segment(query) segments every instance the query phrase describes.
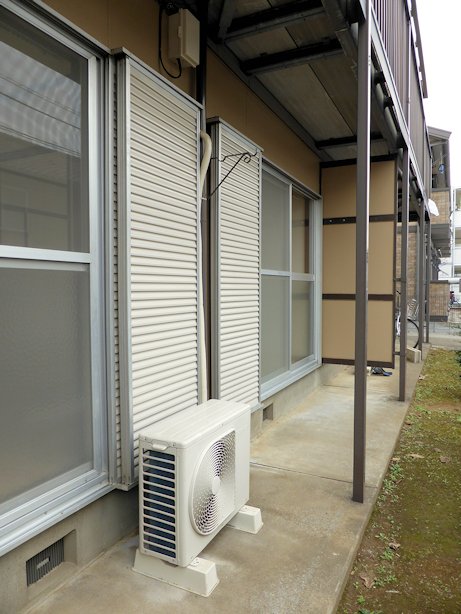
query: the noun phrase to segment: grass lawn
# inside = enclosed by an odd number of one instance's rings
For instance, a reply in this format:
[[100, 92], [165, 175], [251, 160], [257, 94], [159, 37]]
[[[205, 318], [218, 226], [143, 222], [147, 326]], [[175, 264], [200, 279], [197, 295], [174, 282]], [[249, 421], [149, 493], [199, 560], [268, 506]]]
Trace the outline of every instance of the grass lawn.
[[365, 534], [337, 614], [461, 614], [461, 353], [440, 349], [431, 349], [418, 384], [380, 494]]

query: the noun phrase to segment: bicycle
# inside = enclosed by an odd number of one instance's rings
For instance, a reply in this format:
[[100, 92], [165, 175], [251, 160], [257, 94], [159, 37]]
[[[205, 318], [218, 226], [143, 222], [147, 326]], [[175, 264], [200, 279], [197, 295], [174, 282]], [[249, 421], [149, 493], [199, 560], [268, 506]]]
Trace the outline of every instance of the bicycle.
[[[419, 327], [416, 321], [419, 309], [416, 299], [410, 299], [407, 304], [407, 315], [406, 319], [407, 329], [407, 347], [416, 348], [419, 343]], [[395, 353], [400, 354], [400, 342], [401, 320], [401, 310], [398, 306], [395, 316]]]

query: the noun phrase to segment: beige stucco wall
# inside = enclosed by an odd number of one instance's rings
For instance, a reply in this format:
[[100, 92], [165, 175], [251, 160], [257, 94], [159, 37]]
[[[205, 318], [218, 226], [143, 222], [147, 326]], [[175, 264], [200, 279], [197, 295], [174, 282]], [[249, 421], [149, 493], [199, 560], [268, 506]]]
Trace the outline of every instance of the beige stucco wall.
[[[369, 300], [368, 341], [368, 361], [391, 364], [393, 360], [393, 341], [394, 311], [392, 299], [394, 291], [394, 224], [396, 189], [395, 161], [384, 161], [371, 164], [370, 183], [370, 215], [392, 216], [384, 221], [372, 221], [369, 228], [369, 263], [368, 288], [369, 294], [382, 295], [384, 300]], [[331, 297], [323, 301], [323, 337], [322, 354], [325, 359], [354, 360], [355, 326], [355, 301], [350, 298], [356, 292], [355, 265], [356, 223], [324, 224], [323, 249], [323, 295], [350, 295], [345, 299]], [[322, 194], [324, 201], [324, 218], [356, 217], [356, 165], [322, 168]]]
[[157, 5], [150, 0], [106, 0], [80, 0], [76, 2], [72, 0], [47, 0], [46, 4], [76, 25], [99, 42], [110, 48], [125, 47], [129, 49], [145, 62], [152, 66], [156, 65], [157, 30], [156, 25], [158, 12]]
[[[282, 121], [229, 69], [209, 49], [208, 56], [206, 105], [207, 118], [219, 116], [263, 148], [265, 157], [315, 192], [319, 192], [319, 159], [286, 124]], [[159, 13], [158, 4], [152, 0], [79, 0], [47, 0], [48, 5], [92, 37], [110, 49], [125, 48], [193, 97], [195, 89], [195, 69], [184, 67], [181, 79], [171, 79], [160, 69], [158, 55], [158, 23]], [[164, 15], [162, 22], [162, 59], [169, 72], [176, 75], [178, 68], [176, 63], [167, 60], [167, 19]]]
[[[339, 224], [324, 227], [323, 282], [323, 290], [324, 294], [355, 293], [355, 252], [356, 230], [355, 224]], [[371, 223], [369, 229], [369, 284], [368, 288], [370, 294], [393, 294], [393, 261], [392, 254], [394, 238], [394, 222], [383, 222]]]
[[[46, 0], [46, 4], [97, 41], [110, 49], [125, 48], [156, 71], [160, 71], [158, 52], [158, 29], [159, 5], [152, 0]], [[170, 81], [191, 95], [195, 86], [195, 73], [193, 69], [184, 67], [182, 78]], [[178, 68], [176, 62], [172, 62], [167, 59], [167, 21], [164, 15], [162, 22], [162, 59], [169, 72], [176, 75]], [[170, 78], [163, 72], [163, 76]]]
[[[333, 301], [323, 301], [323, 357], [328, 358], [351, 360], [354, 358], [355, 330], [355, 300], [335, 300]], [[372, 363], [391, 363], [393, 351], [393, 330], [394, 322], [393, 303], [386, 301], [369, 301], [368, 308], [368, 334], [367, 338], [368, 350], [368, 361]]]
[[256, 143], [263, 148], [265, 157], [308, 187], [317, 192], [319, 191], [319, 160], [311, 150], [229, 69], [210, 51], [208, 58], [207, 85], [207, 117], [219, 116]]
[[[356, 165], [351, 165], [332, 167], [322, 169], [322, 184], [321, 188], [324, 201], [324, 208], [323, 212], [324, 218], [343, 216], [356, 216]], [[396, 185], [395, 162], [390, 160], [379, 162], [373, 162], [370, 166], [370, 215], [395, 214], [395, 193]]]

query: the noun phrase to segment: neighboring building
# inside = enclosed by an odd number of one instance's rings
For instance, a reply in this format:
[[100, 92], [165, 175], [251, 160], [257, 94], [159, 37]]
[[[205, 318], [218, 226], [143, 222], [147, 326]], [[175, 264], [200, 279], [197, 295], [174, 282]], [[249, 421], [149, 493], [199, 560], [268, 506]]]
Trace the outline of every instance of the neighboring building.
[[[367, 18], [365, 0], [287, 3], [272, 8], [267, 0], [159, 3], [155, 0], [124, 2], [50, 0], [46, 3], [0, 0], [0, 252], [0, 378], [2, 427], [0, 431], [0, 604], [12, 613], [52, 585], [52, 575], [39, 585], [26, 583], [26, 562], [52, 545], [71, 569], [83, 565], [137, 525], [137, 434], [162, 418], [213, 397], [243, 401], [252, 406], [254, 433], [261, 427], [265, 408], [276, 417], [293, 408], [338, 365], [356, 364], [356, 377], [365, 375], [365, 364], [394, 366], [395, 278], [406, 280], [407, 271], [396, 268], [396, 231], [399, 220], [406, 229], [407, 216], [426, 234], [431, 173], [429, 144], [422, 103], [426, 88], [415, 2], [373, 0], [373, 16]], [[202, 54], [198, 59], [188, 42], [182, 48], [167, 15], [177, 7], [201, 8]], [[213, 155], [203, 200], [200, 187], [200, 128], [212, 134]], [[359, 343], [368, 338], [368, 355], [361, 365], [354, 355], [356, 336]], [[356, 308], [367, 297], [369, 318], [355, 318]], [[371, 149], [370, 194], [367, 198], [368, 143]], [[182, 61], [167, 57], [173, 48], [181, 49]], [[424, 271], [425, 255], [420, 253], [419, 268]], [[366, 252], [368, 224], [370, 240], [369, 259]], [[418, 285], [418, 303], [426, 304]], [[368, 57], [367, 44], [371, 38], [373, 53]]]
[[446, 321], [448, 317], [448, 307], [451, 284], [454, 274], [454, 264], [455, 252], [453, 243], [454, 237], [454, 213], [453, 190], [451, 184], [450, 152], [449, 143], [451, 132], [431, 127], [428, 129], [431, 147], [432, 161], [432, 184], [431, 197], [438, 209], [438, 216], [431, 216], [432, 264], [432, 272], [430, 292], [430, 315], [432, 320]]
[[432, 182], [431, 197], [437, 205], [439, 216], [432, 217], [431, 230], [431, 236], [435, 252], [438, 275], [434, 278], [441, 279], [453, 276], [452, 263], [452, 228], [454, 208], [453, 203], [453, 194], [450, 175], [450, 163], [449, 140], [451, 132], [430, 127], [428, 128], [431, 147], [432, 161]]
[[[455, 278], [461, 279], [461, 188], [454, 189], [454, 198], [455, 206], [453, 214], [453, 262], [452, 277]], [[461, 289], [459, 283], [452, 287], [452, 288], [457, 296], [458, 301], [461, 301]]]

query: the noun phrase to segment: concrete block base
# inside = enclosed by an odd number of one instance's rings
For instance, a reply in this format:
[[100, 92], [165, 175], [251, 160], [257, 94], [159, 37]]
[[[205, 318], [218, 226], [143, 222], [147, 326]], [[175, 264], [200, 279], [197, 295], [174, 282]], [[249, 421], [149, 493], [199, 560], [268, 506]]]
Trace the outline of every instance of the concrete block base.
[[244, 505], [240, 510], [229, 522], [227, 526], [235, 529], [253, 534], [257, 534], [263, 525], [260, 508]]
[[421, 361], [421, 352], [419, 349], [411, 348], [407, 347], [406, 352], [406, 357], [407, 361], [414, 363], [420, 363]]
[[215, 563], [198, 557], [187, 567], [182, 567], [173, 565], [155, 557], [143, 554], [137, 548], [133, 571], [154, 579], [158, 580], [204, 597], [208, 597], [216, 587], [219, 582], [217, 575]]

